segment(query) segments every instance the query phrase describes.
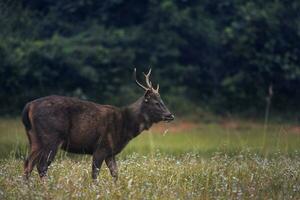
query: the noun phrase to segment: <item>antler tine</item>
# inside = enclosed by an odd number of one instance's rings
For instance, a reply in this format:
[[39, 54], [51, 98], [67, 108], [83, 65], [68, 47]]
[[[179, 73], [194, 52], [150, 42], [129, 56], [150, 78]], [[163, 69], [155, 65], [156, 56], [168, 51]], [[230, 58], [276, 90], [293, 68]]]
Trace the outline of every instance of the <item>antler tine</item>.
[[159, 93], [159, 84], [157, 84], [157, 88], [153, 90], [157, 93]]
[[137, 84], [139, 86], [145, 90], [148, 90], [148, 88], [143, 85], [142, 84], [138, 82], [136, 75], [136, 68], [134, 68], [134, 75], [135, 81]]
[[150, 68], [147, 74], [143, 73], [145, 77], [146, 81], [146, 83], [149, 89], [153, 88], [152, 87], [152, 84], [150, 80], [149, 80], [151, 73], [152, 69]]

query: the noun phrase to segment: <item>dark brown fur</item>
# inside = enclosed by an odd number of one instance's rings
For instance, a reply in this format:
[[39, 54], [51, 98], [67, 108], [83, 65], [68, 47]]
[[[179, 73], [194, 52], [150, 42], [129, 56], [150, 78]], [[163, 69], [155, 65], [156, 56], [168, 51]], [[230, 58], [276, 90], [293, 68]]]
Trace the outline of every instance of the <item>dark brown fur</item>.
[[164, 120], [168, 121], [174, 118], [161, 100], [158, 93], [149, 90], [141, 98], [131, 105], [123, 108], [119, 108], [108, 105], [102, 105], [74, 98], [59, 96], [49, 96], [32, 101], [27, 103], [23, 111], [23, 116], [22, 120], [26, 130], [30, 145], [30, 152], [24, 166], [24, 172], [27, 179], [36, 164], [40, 177], [45, 176], [48, 168], [57, 153], [58, 148], [62, 148], [66, 151], [74, 153], [89, 154], [93, 155], [92, 170], [92, 178], [96, 178], [103, 161], [105, 161], [110, 170], [112, 176], [117, 180], [117, 168], [115, 160], [115, 155], [121, 151], [131, 139], [135, 137], [144, 130], [150, 128], [152, 124]]

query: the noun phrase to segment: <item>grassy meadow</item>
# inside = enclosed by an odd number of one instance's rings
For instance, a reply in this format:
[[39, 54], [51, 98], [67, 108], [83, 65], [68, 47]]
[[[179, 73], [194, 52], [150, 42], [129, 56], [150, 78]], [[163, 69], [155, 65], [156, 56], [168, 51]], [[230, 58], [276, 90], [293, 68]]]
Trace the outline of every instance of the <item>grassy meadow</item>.
[[19, 119], [0, 119], [0, 199], [141, 199], [300, 199], [300, 127], [288, 124], [270, 124], [266, 126], [260, 123], [248, 121], [225, 120], [218, 123], [203, 123], [177, 122], [166, 124], [159, 124], [150, 130], [143, 133], [132, 141], [118, 157], [119, 179], [115, 184], [104, 164], [97, 182], [91, 181], [91, 157], [67, 154], [61, 150], [50, 167], [48, 173], [48, 177], [43, 182], [39, 180], [36, 170], [33, 171], [31, 179], [27, 182], [22, 179], [23, 167], [23, 161], [27, 153], [27, 139]]

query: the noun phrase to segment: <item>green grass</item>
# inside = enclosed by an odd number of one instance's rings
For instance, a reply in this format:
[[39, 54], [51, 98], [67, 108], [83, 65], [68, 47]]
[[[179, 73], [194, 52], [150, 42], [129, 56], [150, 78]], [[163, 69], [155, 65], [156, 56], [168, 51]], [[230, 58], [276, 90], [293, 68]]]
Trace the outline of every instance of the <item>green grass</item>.
[[[91, 180], [91, 156], [77, 156], [60, 152], [48, 171], [48, 177], [43, 183], [39, 179], [35, 169], [33, 173], [31, 179], [27, 182], [22, 179], [23, 167], [23, 160], [27, 153], [27, 139], [20, 121], [15, 119], [0, 119], [0, 199], [99, 199], [247, 199], [251, 198], [258, 199], [300, 199], [300, 131], [285, 124], [272, 124], [265, 128], [261, 123], [237, 122], [238, 126], [231, 127], [214, 123], [208, 124], [198, 124], [195, 128], [174, 133], [170, 131], [166, 133], [151, 131], [146, 131], [132, 141], [118, 157], [119, 173], [119, 179], [117, 183], [113, 182], [107, 168], [103, 165], [99, 178], [96, 183]], [[167, 127], [173, 127], [170, 123]]]
[[206, 157], [211, 156], [216, 152], [221, 152], [233, 155], [239, 154], [242, 151], [246, 150], [267, 156], [271, 156], [278, 152], [285, 154], [294, 155], [295, 151], [300, 150], [300, 134], [289, 133], [287, 128], [280, 126], [271, 126], [264, 135], [263, 126], [253, 127], [244, 127], [237, 129], [227, 129], [217, 124], [203, 124], [196, 129], [186, 132], [174, 133], [176, 134], [169, 133], [165, 134], [159, 133], [146, 132], [137, 138], [131, 143], [129, 144], [124, 153], [135, 152], [146, 154], [154, 150], [158, 149], [162, 152], [169, 154], [175, 155], [192, 152]]

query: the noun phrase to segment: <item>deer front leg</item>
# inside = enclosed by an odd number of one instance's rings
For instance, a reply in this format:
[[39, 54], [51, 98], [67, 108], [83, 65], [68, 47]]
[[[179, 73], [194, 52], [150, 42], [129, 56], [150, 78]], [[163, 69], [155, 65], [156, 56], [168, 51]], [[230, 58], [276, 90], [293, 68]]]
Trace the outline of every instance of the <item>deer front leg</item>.
[[96, 180], [100, 170], [102, 164], [106, 156], [106, 154], [104, 150], [102, 149], [98, 149], [93, 153], [92, 170], [92, 177], [95, 181]]
[[117, 181], [118, 177], [118, 172], [117, 165], [115, 159], [115, 157], [113, 156], [109, 157], [108, 156], [105, 160], [106, 164], [108, 167], [110, 171], [111, 175], [114, 179], [114, 181]]

